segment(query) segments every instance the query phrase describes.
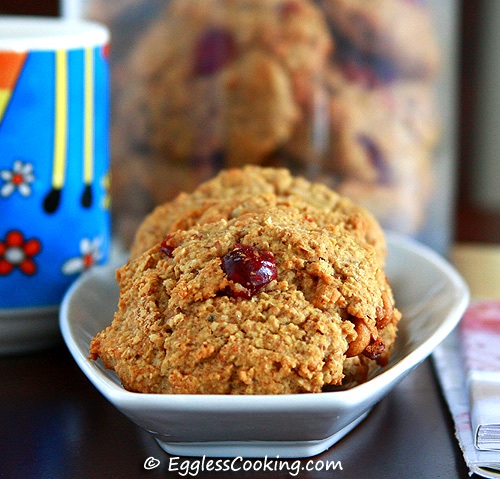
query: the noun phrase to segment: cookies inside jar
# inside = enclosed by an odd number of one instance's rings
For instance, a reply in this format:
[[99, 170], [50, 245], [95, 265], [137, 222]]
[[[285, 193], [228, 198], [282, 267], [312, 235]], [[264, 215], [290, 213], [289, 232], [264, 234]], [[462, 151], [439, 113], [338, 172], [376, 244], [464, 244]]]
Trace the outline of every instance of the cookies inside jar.
[[443, 23], [448, 17], [430, 2], [394, 0], [179, 0], [159, 1], [129, 0], [107, 9], [108, 0], [89, 0], [86, 15], [109, 25], [112, 32], [113, 104], [112, 138], [114, 215], [116, 233], [128, 247], [143, 216], [159, 204], [174, 198], [181, 191], [189, 191], [221, 170], [250, 164], [273, 167], [284, 167], [311, 180], [322, 182], [368, 208], [385, 228], [402, 232], [442, 248], [426, 235], [433, 226], [446, 223], [446, 211], [435, 208], [449, 197], [451, 185], [447, 178], [443, 197], [443, 176], [450, 176], [452, 158], [441, 154], [443, 140], [450, 137], [449, 107], [452, 89], [438, 90], [442, 75], [449, 75], [448, 44], [443, 42]]

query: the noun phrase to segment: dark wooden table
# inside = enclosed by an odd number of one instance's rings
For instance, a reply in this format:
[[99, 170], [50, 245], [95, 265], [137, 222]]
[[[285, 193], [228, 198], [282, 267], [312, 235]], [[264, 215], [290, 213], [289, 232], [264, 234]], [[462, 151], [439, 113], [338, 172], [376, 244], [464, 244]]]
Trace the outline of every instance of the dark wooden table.
[[[190, 458], [191, 474], [180, 468], [185, 458], [175, 459], [163, 452], [149, 434], [140, 429], [105, 400], [81, 372], [64, 345], [36, 354], [0, 358], [0, 479], [61, 479], [189, 477], [208, 478], [329, 478], [358, 479], [425, 478], [464, 479], [468, 477], [467, 469], [454, 435], [451, 419], [434, 376], [432, 361], [428, 360], [421, 365], [375, 407], [364, 422], [329, 450], [313, 458], [313, 464], [303, 459], [299, 466], [325, 467], [326, 461], [339, 462], [343, 470], [312, 471], [292, 469], [294, 461], [289, 459], [290, 471], [262, 472], [251, 471], [217, 472], [200, 471], [195, 476], [196, 458]], [[160, 461], [155, 469], [145, 469], [144, 464], [150, 456]]]

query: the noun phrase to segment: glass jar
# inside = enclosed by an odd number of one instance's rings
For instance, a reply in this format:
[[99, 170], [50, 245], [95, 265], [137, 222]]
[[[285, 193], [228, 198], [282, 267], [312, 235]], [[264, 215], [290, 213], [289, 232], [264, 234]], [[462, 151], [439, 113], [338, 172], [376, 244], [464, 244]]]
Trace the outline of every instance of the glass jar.
[[114, 217], [116, 235], [128, 245], [141, 219], [156, 205], [171, 199], [184, 189], [188, 191], [223, 168], [252, 164], [287, 167], [295, 174], [323, 182], [371, 210], [385, 228], [413, 236], [445, 255], [451, 238], [455, 171], [455, 128], [457, 3], [452, 0], [433, 2], [422, 0], [133, 0], [118, 2], [105, 0], [87, 0], [82, 14], [107, 25], [111, 29], [112, 99], [112, 146]]

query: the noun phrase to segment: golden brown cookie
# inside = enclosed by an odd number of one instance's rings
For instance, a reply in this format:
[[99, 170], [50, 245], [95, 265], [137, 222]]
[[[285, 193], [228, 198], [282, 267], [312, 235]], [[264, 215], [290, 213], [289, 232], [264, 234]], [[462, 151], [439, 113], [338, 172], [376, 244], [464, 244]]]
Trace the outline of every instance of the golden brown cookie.
[[[160, 242], [169, 234], [179, 229], [187, 229], [198, 223], [208, 222], [220, 218], [229, 219], [267, 204], [272, 206], [278, 203], [291, 203], [295, 201], [302, 204], [304, 208], [316, 208], [315, 221], [325, 225], [339, 221], [339, 214], [350, 222], [349, 226], [358, 236], [374, 247], [381, 264], [384, 264], [386, 249], [384, 234], [375, 218], [366, 210], [322, 184], [311, 182], [301, 177], [292, 176], [289, 170], [282, 168], [265, 168], [250, 165], [240, 169], [223, 170], [216, 177], [202, 184], [190, 194], [182, 193], [173, 200], [157, 207], [140, 225], [131, 248], [131, 258], [136, 257], [155, 244]], [[218, 209], [214, 207], [214, 203], [219, 204]]]
[[[374, 248], [355, 235], [341, 213], [336, 224], [320, 224], [314, 217], [324, 212], [296, 199], [286, 204], [267, 205], [228, 219], [222, 218], [195, 224], [189, 229], [179, 229], [117, 271], [121, 294], [119, 307], [111, 326], [91, 340], [90, 358], [101, 358], [107, 368], [114, 369], [126, 388], [132, 391], [156, 393], [272, 394], [318, 392], [329, 386], [341, 385], [344, 375], [344, 361], [349, 378], [355, 376], [358, 381], [365, 380], [369, 363], [386, 362], [393, 337], [392, 333], [387, 336], [388, 344], [384, 344], [384, 330], [394, 331], [401, 315], [394, 307], [394, 300]], [[362, 366], [357, 373], [350, 358], [363, 355]]]
[[127, 87], [120, 102], [120, 142], [127, 141], [133, 146], [147, 145], [151, 152], [177, 162], [197, 161], [207, 163], [222, 155], [226, 166], [240, 166], [245, 163], [262, 163], [266, 157], [288, 140], [295, 124], [300, 118], [302, 105], [308, 102], [314, 78], [323, 68], [332, 49], [332, 41], [321, 11], [309, 0], [172, 0], [135, 48], [129, 67]]

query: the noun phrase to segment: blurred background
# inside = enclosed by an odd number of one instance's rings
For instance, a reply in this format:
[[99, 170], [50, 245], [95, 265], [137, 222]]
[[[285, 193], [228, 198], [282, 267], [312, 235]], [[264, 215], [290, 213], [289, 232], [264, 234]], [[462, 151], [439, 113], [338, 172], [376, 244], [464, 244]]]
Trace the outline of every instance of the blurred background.
[[[458, 72], [457, 101], [458, 109], [456, 175], [456, 188], [454, 202], [452, 242], [457, 243], [481, 242], [491, 244], [500, 243], [500, 140], [499, 130], [500, 90], [500, 0], [457, 0], [459, 15], [458, 26]], [[37, 0], [0, 0], [0, 14], [59, 16], [64, 12], [58, 1], [48, 0], [41, 2]], [[72, 1], [65, 3], [66, 9], [71, 8]]]

